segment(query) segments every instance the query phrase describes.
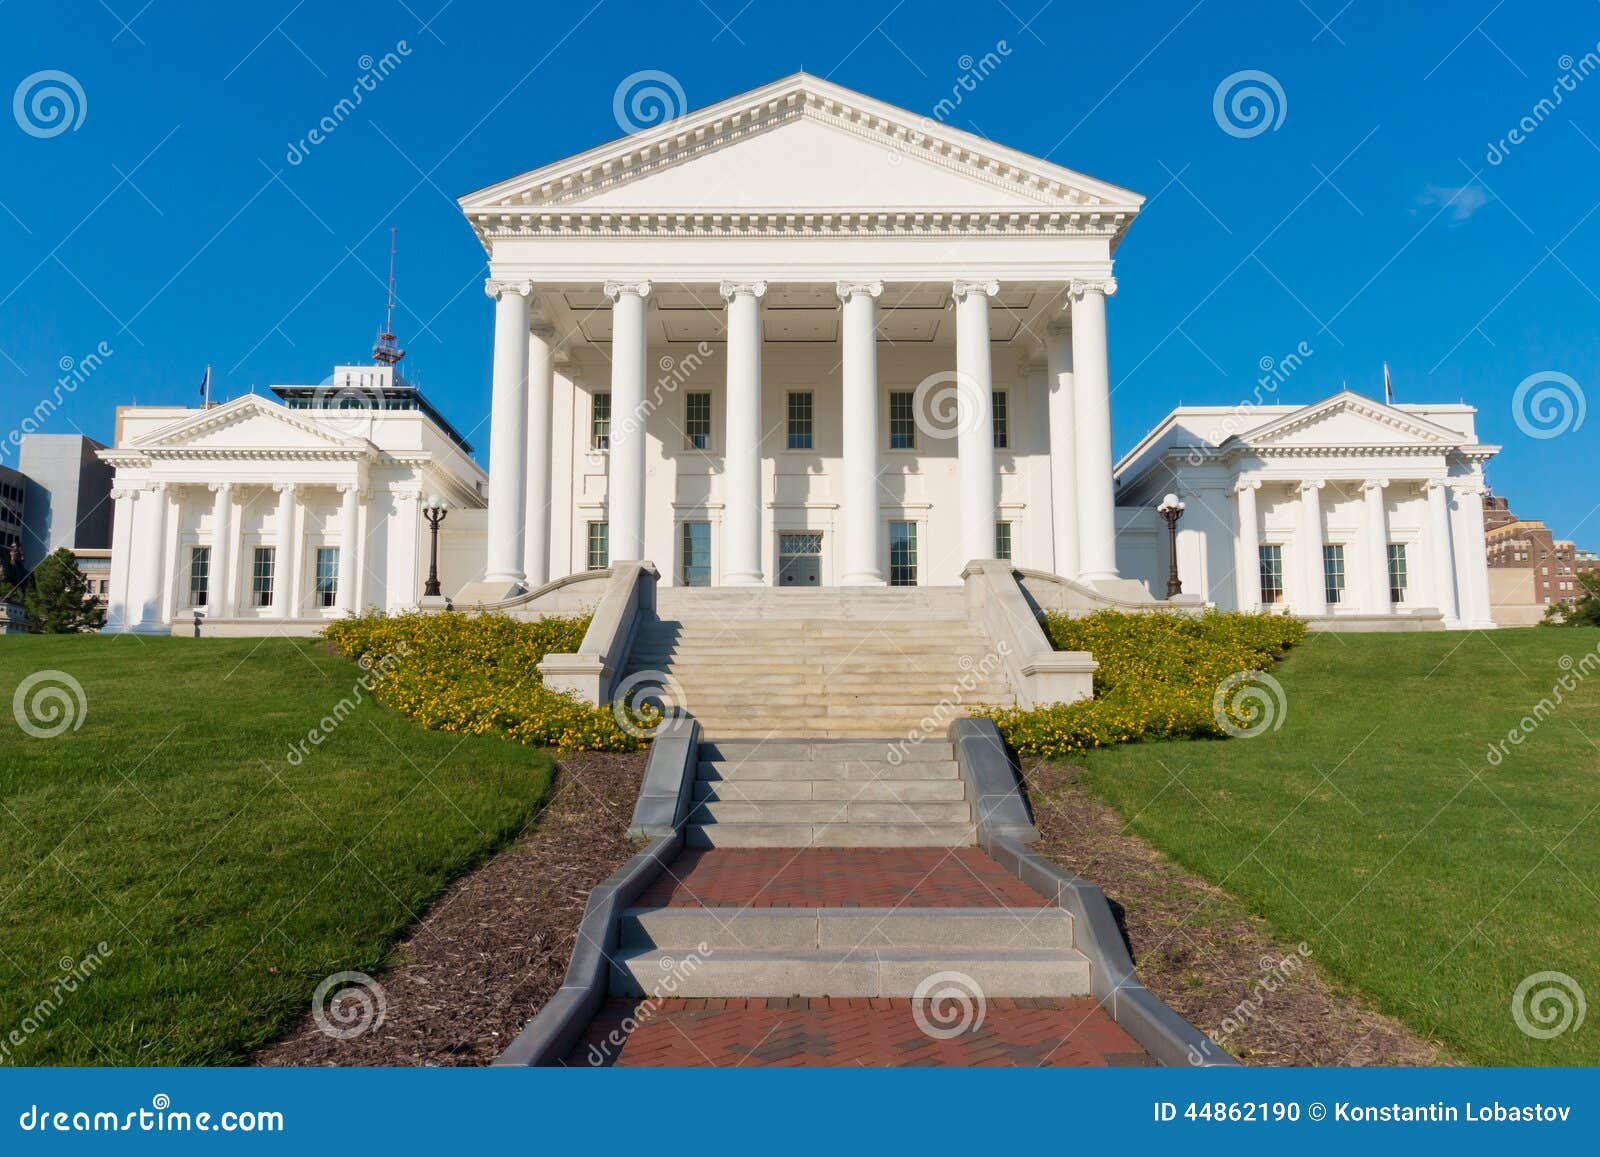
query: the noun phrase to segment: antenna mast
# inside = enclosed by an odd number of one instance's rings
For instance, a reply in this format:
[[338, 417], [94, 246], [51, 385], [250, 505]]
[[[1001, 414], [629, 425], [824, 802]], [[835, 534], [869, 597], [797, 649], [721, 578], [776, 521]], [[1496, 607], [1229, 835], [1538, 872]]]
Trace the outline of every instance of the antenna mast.
[[391, 243], [388, 280], [387, 285], [387, 304], [385, 325], [372, 349], [372, 355], [375, 362], [381, 365], [392, 366], [402, 360], [406, 352], [398, 345], [392, 323], [395, 301], [394, 289], [395, 283], [395, 264], [397, 227], [391, 227]]

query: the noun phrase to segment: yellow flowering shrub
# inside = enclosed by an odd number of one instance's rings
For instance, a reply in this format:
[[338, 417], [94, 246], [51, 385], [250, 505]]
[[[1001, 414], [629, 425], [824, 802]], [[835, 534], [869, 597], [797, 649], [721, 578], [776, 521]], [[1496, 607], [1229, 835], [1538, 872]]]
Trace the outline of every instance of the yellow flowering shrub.
[[1044, 617], [1044, 630], [1057, 650], [1090, 650], [1097, 662], [1093, 699], [1029, 709], [985, 709], [1009, 744], [1021, 754], [1056, 759], [1087, 749], [1148, 739], [1228, 735], [1224, 722], [1238, 729], [1251, 724], [1249, 700], [1218, 699], [1218, 691], [1237, 673], [1265, 671], [1288, 647], [1304, 639], [1306, 625], [1295, 619], [1265, 614], [1210, 612], [1198, 617], [1167, 613], [1133, 614], [1105, 611], [1076, 619], [1053, 613]]
[[639, 740], [620, 727], [612, 711], [545, 688], [536, 667], [546, 654], [576, 652], [589, 625], [589, 616], [577, 616], [525, 621], [502, 615], [468, 615], [457, 613], [387, 615], [376, 611], [330, 623], [323, 635], [337, 651], [357, 661], [369, 674], [375, 699], [432, 729], [473, 735], [493, 733], [519, 743], [573, 750], [629, 751], [639, 747]]

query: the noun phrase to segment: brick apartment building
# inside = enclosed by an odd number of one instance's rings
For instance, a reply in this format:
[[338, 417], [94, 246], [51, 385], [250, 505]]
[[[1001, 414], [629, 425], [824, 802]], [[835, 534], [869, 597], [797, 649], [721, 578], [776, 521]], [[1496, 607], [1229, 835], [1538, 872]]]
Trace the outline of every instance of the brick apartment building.
[[1594, 552], [1578, 550], [1572, 541], [1555, 539], [1551, 530], [1540, 520], [1521, 519], [1511, 511], [1505, 496], [1487, 495], [1484, 500], [1485, 529], [1492, 602], [1495, 620], [1507, 626], [1536, 621], [1552, 603], [1575, 600], [1579, 593], [1579, 575], [1600, 569], [1600, 559]]

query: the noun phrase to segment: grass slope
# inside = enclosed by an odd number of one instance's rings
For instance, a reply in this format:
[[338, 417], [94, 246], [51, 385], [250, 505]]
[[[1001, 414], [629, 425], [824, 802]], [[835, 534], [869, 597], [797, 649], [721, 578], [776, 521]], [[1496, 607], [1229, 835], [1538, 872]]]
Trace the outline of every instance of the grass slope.
[[[0, 642], [0, 694], [9, 699], [23, 678], [44, 668], [68, 672], [83, 685], [87, 706], [81, 727], [51, 739], [30, 738], [8, 717], [0, 730], [0, 1064], [208, 1064], [236, 1062], [307, 1010], [314, 986], [331, 973], [354, 968], [374, 973], [403, 931], [447, 882], [483, 859], [524, 827], [548, 791], [553, 765], [547, 752], [501, 741], [431, 732], [365, 700], [296, 766], [287, 753], [342, 702], [357, 699], [360, 670], [313, 639], [213, 640], [84, 636], [8, 638]], [[66, 993], [57, 985], [63, 967], [82, 960], [103, 941], [109, 950], [89, 981]]]
[[1600, 647], [1600, 631], [1574, 629], [1529, 629], [1467, 634], [1316, 635], [1295, 649], [1277, 671], [1287, 696], [1283, 728], [1254, 738], [1141, 744], [1092, 752], [1084, 760], [1090, 785], [1119, 809], [1135, 830], [1189, 868], [1229, 890], [1294, 940], [1305, 940], [1332, 976], [1359, 987], [1381, 1007], [1481, 1064], [1600, 1064], [1600, 1034], [1593, 1023], [1545, 1042], [1524, 1034], [1512, 1016], [1512, 994], [1530, 974], [1555, 970], [1576, 979], [1591, 1001], [1600, 996], [1600, 702], [1600, 670], [1588, 676], [1525, 741], [1494, 766], [1488, 751], [1570, 672], [1562, 665]]

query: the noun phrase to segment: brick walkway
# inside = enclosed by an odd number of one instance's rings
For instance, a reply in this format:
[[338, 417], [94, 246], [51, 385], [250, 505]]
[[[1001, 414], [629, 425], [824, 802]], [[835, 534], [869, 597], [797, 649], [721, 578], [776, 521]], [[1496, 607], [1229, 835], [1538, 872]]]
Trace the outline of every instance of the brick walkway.
[[[1154, 1063], [1091, 999], [989, 999], [979, 1025], [950, 1039], [936, 1039], [918, 1026], [910, 999], [789, 998], [785, 999], [667, 1000], [635, 1006], [633, 1001], [610, 999], [590, 1026], [586, 1038], [567, 1059], [567, 1065], [696, 1066], [1140, 1066]], [[637, 1023], [629, 1034], [625, 1020], [637, 1012]]]
[[726, 848], [686, 851], [637, 900], [639, 907], [749, 906], [754, 907], [1043, 907], [1045, 900], [977, 848]]

